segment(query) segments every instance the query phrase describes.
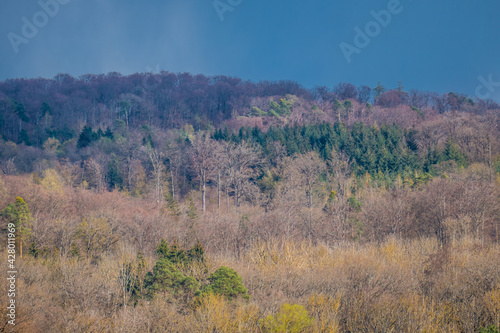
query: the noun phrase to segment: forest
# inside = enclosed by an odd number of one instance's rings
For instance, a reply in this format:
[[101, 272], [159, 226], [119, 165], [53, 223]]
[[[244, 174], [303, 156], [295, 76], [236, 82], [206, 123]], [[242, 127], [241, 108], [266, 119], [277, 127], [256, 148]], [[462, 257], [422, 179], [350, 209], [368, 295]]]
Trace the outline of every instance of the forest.
[[[0, 82], [0, 209], [2, 257], [8, 258], [7, 235], [15, 228], [15, 261], [18, 272], [16, 291], [16, 326], [8, 325], [8, 294], [1, 292], [2, 320], [0, 332], [474, 332], [497, 333], [500, 326], [500, 127], [500, 106], [495, 101], [472, 98], [455, 92], [406, 91], [402, 84], [388, 90], [379, 82], [374, 88], [343, 83], [331, 87], [307, 89], [292, 81], [250, 83], [234, 77], [163, 73], [123, 76], [118, 73], [73, 77], [61, 73], [53, 79], [13, 79]], [[9, 290], [9, 280], [1, 278], [1, 290]], [[2, 270], [7, 273], [9, 262], [2, 259]]]

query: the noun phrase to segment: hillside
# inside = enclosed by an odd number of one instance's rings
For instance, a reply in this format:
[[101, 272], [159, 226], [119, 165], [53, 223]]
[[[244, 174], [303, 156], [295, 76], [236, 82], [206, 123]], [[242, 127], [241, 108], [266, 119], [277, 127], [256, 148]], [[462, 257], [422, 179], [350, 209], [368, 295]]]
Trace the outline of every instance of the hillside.
[[[406, 92], [401, 85], [394, 89], [359, 87], [344, 83], [332, 88], [305, 89], [292, 82], [247, 82], [234, 78], [165, 73], [124, 76], [115, 73], [74, 78], [62, 74], [53, 79], [19, 79], [0, 82], [0, 215], [3, 237], [0, 243], [7, 250], [7, 234], [15, 235], [15, 260], [18, 271], [17, 331], [32, 332], [62, 331], [81, 332], [285, 332], [473, 332], [500, 323], [499, 201], [500, 189], [500, 107], [492, 101], [473, 100], [457, 93]], [[5, 309], [10, 299], [2, 292], [0, 302]], [[8, 280], [2, 279], [1, 288], [9, 289]], [[9, 263], [2, 261], [5, 272]]]

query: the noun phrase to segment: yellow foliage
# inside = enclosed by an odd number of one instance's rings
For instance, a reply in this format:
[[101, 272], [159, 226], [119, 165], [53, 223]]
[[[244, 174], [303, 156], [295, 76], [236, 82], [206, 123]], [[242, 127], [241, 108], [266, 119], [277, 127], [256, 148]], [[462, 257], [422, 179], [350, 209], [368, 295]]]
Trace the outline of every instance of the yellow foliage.
[[194, 328], [194, 332], [219, 332], [223, 333], [240, 332], [254, 332], [258, 331], [259, 310], [256, 306], [244, 304], [235, 304], [228, 301], [222, 296], [213, 294], [209, 294], [202, 298], [200, 305], [197, 309], [195, 315]]
[[90, 258], [96, 258], [99, 256], [112, 249], [119, 239], [116, 228], [113, 228], [106, 218], [89, 217], [83, 219], [82, 223], [79, 224], [75, 237], [76, 239], [80, 240], [82, 247]]
[[500, 327], [500, 287], [497, 288], [491, 291], [484, 296], [484, 300], [487, 308], [495, 322], [496, 327]]
[[261, 327], [264, 332], [275, 333], [299, 333], [304, 332], [313, 325], [314, 319], [310, 317], [308, 311], [302, 306], [296, 304], [292, 305], [285, 303], [275, 315], [269, 315], [261, 321]]
[[49, 138], [44, 142], [43, 147], [46, 151], [47, 150], [54, 152], [60, 147], [60, 141], [54, 138]]
[[48, 169], [43, 172], [43, 178], [41, 181], [41, 185], [48, 190], [52, 192], [61, 194], [63, 193], [63, 189], [64, 183], [62, 179], [59, 175], [57, 171], [53, 169]]
[[330, 265], [334, 257], [331, 249], [324, 245], [312, 245], [307, 242], [298, 243], [287, 240], [281, 241], [275, 240], [271, 240], [267, 242], [259, 242], [254, 245], [247, 254], [249, 260], [258, 266], [262, 270], [274, 269], [277, 267], [286, 267], [295, 270], [301, 270]]
[[339, 321], [338, 323], [339, 315], [339, 310], [341, 303], [341, 295], [337, 293], [337, 297], [333, 297], [324, 295], [312, 295], [308, 300], [308, 308], [312, 316], [316, 318], [315, 323], [313, 327], [313, 332], [324, 333], [335, 333], [340, 332]]

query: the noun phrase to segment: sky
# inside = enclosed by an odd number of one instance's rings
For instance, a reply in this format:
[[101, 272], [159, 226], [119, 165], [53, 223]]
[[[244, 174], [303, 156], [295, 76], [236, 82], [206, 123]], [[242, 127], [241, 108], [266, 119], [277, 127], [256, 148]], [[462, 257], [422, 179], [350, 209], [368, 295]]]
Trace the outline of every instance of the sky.
[[84, 74], [154, 72], [163, 70], [176, 73], [187, 72], [195, 74], [236, 76], [246, 80], [293, 80], [308, 88], [319, 86], [334, 87], [339, 81], [374, 87], [379, 81], [387, 88], [395, 88], [400, 80], [406, 90], [414, 89], [436, 91], [442, 93], [452, 91], [478, 98], [500, 100], [500, 0], [313, 0], [305, 1], [283, 0], [18, 0], [2, 0], [0, 7], [0, 80], [11, 78], [53, 77], [59, 73], [67, 73], [77, 77]]

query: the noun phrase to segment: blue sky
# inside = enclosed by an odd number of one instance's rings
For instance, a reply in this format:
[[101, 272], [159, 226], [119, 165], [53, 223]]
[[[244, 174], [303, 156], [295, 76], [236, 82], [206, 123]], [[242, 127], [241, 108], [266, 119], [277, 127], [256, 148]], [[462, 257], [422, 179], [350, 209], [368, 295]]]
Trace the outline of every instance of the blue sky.
[[[332, 87], [339, 82], [375, 86], [379, 80], [387, 87], [395, 87], [400, 80], [406, 89], [414, 88], [442, 92], [455, 91], [474, 96], [480, 76], [495, 83], [492, 87], [478, 90], [484, 95], [500, 101], [500, 0], [382, 0], [327, 0], [294, 1], [290, 0], [217, 0], [219, 5], [229, 10], [224, 12], [222, 22], [212, 0], [59, 0], [58, 11], [51, 16], [44, 14], [40, 2], [33, 0], [3, 0], [0, 6], [0, 79], [23, 77], [53, 77], [59, 72], [77, 76], [88, 73], [104, 73], [115, 71], [125, 74], [161, 70], [212, 75], [223, 74], [253, 80], [294, 80], [309, 88], [319, 85]], [[371, 13], [391, 8], [398, 8], [387, 25], [371, 32], [370, 43], [353, 54], [348, 64], [340, 47], [341, 42], [355, 46], [355, 26], [365, 32], [366, 25], [375, 20]], [[21, 30], [26, 21], [30, 24], [39, 23], [38, 31]], [[43, 4], [58, 0], [41, 0]]]

